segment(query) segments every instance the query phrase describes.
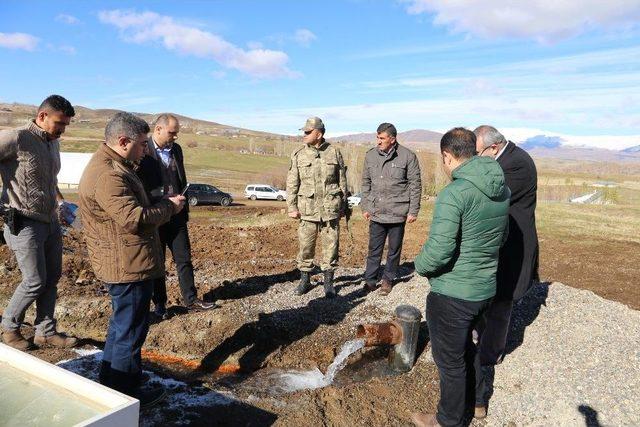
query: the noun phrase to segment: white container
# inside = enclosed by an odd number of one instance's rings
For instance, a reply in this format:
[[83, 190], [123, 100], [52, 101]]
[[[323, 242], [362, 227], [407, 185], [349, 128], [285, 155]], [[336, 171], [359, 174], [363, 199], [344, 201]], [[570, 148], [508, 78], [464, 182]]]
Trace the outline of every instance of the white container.
[[138, 426], [139, 410], [139, 401], [76, 374], [0, 343], [0, 425], [5, 426], [104, 426], [133, 427]]

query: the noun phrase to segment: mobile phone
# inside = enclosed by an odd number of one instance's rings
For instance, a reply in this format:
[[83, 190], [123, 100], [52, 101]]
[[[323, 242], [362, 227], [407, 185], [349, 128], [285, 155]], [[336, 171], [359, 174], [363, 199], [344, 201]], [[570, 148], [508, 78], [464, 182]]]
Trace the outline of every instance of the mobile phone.
[[186, 196], [185, 195], [190, 186], [190, 183], [187, 183], [181, 194], [182, 196]]

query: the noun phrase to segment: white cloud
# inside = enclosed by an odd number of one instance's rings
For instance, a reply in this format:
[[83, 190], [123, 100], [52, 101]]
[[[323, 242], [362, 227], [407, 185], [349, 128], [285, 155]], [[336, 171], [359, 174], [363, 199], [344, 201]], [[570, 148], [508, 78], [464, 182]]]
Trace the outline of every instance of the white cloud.
[[25, 33], [0, 33], [0, 47], [3, 47], [11, 49], [20, 49], [30, 51], [34, 51], [39, 43], [39, 38]]
[[408, 4], [407, 11], [411, 14], [434, 14], [434, 24], [446, 26], [455, 32], [467, 33], [488, 38], [500, 37], [533, 39], [544, 43], [558, 41], [594, 29], [614, 30], [627, 29], [637, 26], [640, 19], [640, 3], [636, 0], [612, 0], [608, 1], [596, 0], [568, 1], [564, 0], [537, 0], [531, 1], [493, 0], [478, 1], [474, 0], [398, 0]]
[[166, 49], [183, 54], [214, 60], [224, 67], [236, 70], [253, 77], [262, 78], [297, 77], [298, 73], [291, 70], [287, 66], [289, 59], [288, 55], [281, 51], [262, 49], [255, 49], [245, 50], [210, 32], [176, 22], [174, 18], [151, 12], [136, 13], [131, 11], [112, 10], [99, 12], [99, 18], [101, 22], [117, 27], [126, 41], [140, 44], [150, 42], [161, 42]]
[[80, 23], [80, 20], [74, 16], [66, 14], [60, 14], [56, 16], [55, 20], [66, 24], [73, 25]]
[[299, 44], [307, 48], [311, 43], [313, 41], [317, 39], [316, 35], [308, 29], [297, 29], [294, 35], [293, 39]]

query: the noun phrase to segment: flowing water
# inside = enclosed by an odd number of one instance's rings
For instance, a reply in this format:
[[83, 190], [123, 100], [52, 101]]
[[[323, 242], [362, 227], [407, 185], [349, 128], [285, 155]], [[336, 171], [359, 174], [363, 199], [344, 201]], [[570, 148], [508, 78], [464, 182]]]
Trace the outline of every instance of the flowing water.
[[288, 393], [304, 389], [314, 389], [324, 387], [332, 384], [337, 373], [344, 368], [350, 355], [363, 348], [365, 343], [364, 339], [349, 340], [343, 345], [340, 351], [324, 374], [317, 368], [307, 371], [281, 371], [270, 375], [267, 382], [270, 390], [275, 394], [279, 394]]

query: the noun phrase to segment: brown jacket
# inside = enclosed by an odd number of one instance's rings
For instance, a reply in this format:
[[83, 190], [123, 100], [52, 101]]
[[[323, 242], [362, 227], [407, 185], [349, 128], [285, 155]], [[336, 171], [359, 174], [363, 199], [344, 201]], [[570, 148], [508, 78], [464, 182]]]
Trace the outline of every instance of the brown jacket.
[[141, 281], [161, 277], [165, 274], [164, 259], [157, 230], [158, 226], [168, 221], [173, 213], [173, 204], [165, 199], [152, 206], [139, 178], [135, 174], [134, 165], [120, 156], [105, 144], [101, 144], [84, 171], [79, 185], [80, 211], [85, 239], [91, 263], [97, 278], [107, 283], [121, 283]]

